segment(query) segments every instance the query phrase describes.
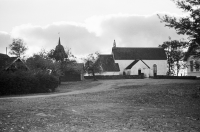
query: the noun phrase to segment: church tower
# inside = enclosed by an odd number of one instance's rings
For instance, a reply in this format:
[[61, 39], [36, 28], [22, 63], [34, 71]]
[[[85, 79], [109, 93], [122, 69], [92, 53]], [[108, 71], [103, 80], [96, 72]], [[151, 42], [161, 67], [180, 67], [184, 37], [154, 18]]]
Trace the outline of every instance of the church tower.
[[60, 36], [59, 38], [58, 45], [61, 45], [60, 40]]
[[65, 58], [68, 58], [68, 56], [65, 51], [63, 45], [62, 47], [60, 40], [60, 36], [59, 38], [58, 45], [56, 47], [54, 51], [53, 55], [57, 62], [58, 61], [64, 61]]
[[115, 39], [113, 43], [113, 48], [116, 48], [116, 44]]

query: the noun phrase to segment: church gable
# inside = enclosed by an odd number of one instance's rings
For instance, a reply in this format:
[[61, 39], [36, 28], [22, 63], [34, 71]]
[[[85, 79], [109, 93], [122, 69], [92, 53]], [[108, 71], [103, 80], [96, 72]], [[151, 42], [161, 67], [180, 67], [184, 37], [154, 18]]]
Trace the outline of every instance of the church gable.
[[140, 61], [149, 69], [151, 68], [142, 60], [136, 60], [134, 61], [124, 69], [130, 69]]

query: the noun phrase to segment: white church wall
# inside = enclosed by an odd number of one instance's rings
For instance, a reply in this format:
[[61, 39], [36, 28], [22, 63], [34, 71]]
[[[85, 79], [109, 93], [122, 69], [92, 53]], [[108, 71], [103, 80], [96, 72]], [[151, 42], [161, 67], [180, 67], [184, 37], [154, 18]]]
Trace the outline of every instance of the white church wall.
[[[138, 75], [138, 71], [139, 67], [141, 69], [141, 73], [144, 73], [146, 77], [153, 76], [153, 65], [156, 64], [157, 66], [157, 75], [166, 75], [167, 69], [167, 61], [165, 60], [143, 60], [150, 68], [150, 69], [141, 61], [139, 61], [133, 66], [131, 70], [130, 75]], [[115, 63], [118, 63], [120, 68], [120, 75], [122, 75], [125, 68], [133, 62], [135, 60], [115, 60]]]
[[166, 75], [167, 71], [167, 60], [143, 60], [150, 68], [151, 72], [150, 70], [150, 76], [153, 76], [153, 65], [156, 64], [157, 66], [157, 75]]
[[119, 72], [101, 72], [103, 73], [96, 74], [99, 75], [119, 75]]
[[[109, 75], [119, 75], [120, 72], [103, 72], [99, 73], [95, 73], [95, 75], [104, 75], [102, 76]], [[85, 73], [84, 76], [92, 76], [92, 74]]]

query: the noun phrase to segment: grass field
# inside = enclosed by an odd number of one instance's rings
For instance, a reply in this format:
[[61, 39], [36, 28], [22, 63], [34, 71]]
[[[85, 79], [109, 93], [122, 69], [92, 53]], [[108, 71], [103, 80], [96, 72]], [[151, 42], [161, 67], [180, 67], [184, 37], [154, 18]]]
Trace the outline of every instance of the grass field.
[[194, 96], [200, 86], [200, 80], [175, 80], [137, 79], [135, 80], [120, 80], [90, 81], [63, 83], [56, 93], [67, 92], [75, 90], [82, 90], [102, 88], [105, 87], [104, 90], [96, 92], [88, 92], [77, 94], [72, 94], [53, 97], [49, 96], [37, 98], [10, 98], [0, 98], [0, 131], [12, 132], [19, 131], [42, 132], [157, 132], [176, 132], [174, 131], [196, 132], [200, 132], [200, 97]]

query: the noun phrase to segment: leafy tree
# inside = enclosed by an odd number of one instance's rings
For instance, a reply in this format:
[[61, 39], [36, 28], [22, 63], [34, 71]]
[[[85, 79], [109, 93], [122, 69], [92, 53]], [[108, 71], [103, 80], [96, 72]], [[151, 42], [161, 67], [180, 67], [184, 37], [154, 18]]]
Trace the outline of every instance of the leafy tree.
[[168, 70], [167, 75], [173, 75], [175, 72], [175, 68], [176, 70], [177, 77], [179, 72], [182, 67], [182, 63], [180, 63], [183, 59], [185, 54], [184, 49], [186, 48], [187, 44], [187, 42], [175, 40], [171, 40], [171, 37], [170, 40], [165, 42], [161, 45], [158, 46], [164, 48], [165, 51], [167, 55]]
[[94, 53], [88, 55], [87, 58], [84, 59], [85, 63], [85, 69], [88, 73], [88, 74], [92, 73], [94, 81], [95, 79], [96, 81], [95, 73], [100, 73], [102, 70], [100, 60], [97, 58], [99, 58], [99, 54], [97, 51], [96, 53], [92, 54]]
[[[77, 64], [76, 59], [76, 58], [72, 53], [70, 48], [66, 48], [66, 51], [68, 51], [64, 53], [67, 54], [64, 56], [68, 58], [62, 58], [66, 60], [59, 61], [58, 59], [59, 63], [60, 61], [60, 67], [62, 72], [63, 70], [64, 74], [66, 72], [75, 72], [76, 70], [74, 69], [74, 65]], [[55, 50], [53, 49], [51, 50], [47, 53], [47, 57], [54, 59], [56, 58], [54, 56]]]
[[18, 57], [22, 57], [20, 56], [26, 53], [24, 52], [28, 49], [25, 45], [25, 42], [21, 39], [13, 39], [13, 40], [12, 44], [9, 45], [10, 51], [11, 49], [10, 54], [12, 55], [16, 55]]
[[47, 72], [51, 71], [51, 73], [57, 76], [60, 76], [62, 74], [60, 70], [60, 62], [56, 62], [52, 60], [52, 59], [48, 57], [48, 52], [44, 50], [41, 50], [39, 53], [35, 54], [31, 57], [29, 57], [26, 61], [26, 63], [31, 70], [35, 72], [41, 72], [39, 71]]
[[166, 15], [162, 17], [158, 16], [161, 20], [161, 22], [165, 22], [166, 24], [164, 25], [171, 28], [175, 28], [178, 34], [187, 35], [189, 36], [188, 50], [186, 56], [195, 55], [196, 57], [200, 57], [200, 52], [198, 52], [198, 49], [200, 49], [200, 7], [200, 0], [173, 0], [176, 4], [178, 8], [182, 9], [184, 11], [189, 13], [189, 15], [188, 16], [179, 18], [173, 17]]

